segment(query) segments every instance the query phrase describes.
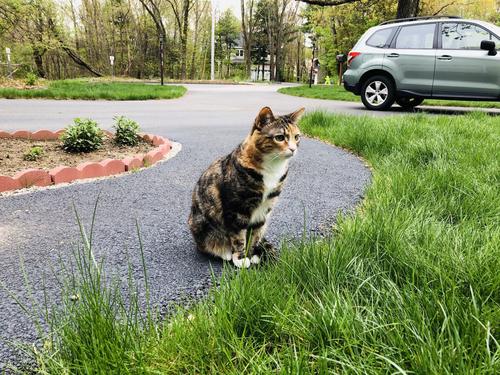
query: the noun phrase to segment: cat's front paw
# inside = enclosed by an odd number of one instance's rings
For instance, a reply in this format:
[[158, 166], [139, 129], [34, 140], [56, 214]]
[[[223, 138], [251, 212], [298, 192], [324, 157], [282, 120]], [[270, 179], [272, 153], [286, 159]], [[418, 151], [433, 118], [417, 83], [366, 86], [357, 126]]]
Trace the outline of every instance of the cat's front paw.
[[254, 255], [250, 258], [250, 262], [253, 264], [259, 264], [260, 262], [260, 257], [258, 255]]
[[233, 254], [232, 261], [233, 259], [233, 264], [238, 268], [249, 268], [251, 264], [251, 262], [249, 258], [247, 257], [239, 258], [239, 255], [237, 254]]

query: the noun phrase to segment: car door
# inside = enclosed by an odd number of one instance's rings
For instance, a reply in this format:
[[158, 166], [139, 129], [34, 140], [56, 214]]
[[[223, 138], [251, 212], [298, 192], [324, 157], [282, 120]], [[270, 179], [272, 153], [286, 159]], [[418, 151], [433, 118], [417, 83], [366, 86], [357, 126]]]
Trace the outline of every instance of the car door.
[[438, 47], [436, 58], [436, 68], [433, 89], [433, 97], [454, 97], [492, 99], [500, 99], [500, 54], [493, 56], [488, 55], [488, 51], [480, 49], [481, 40], [491, 40], [495, 42], [498, 50], [500, 46], [500, 40], [490, 32], [477, 24], [465, 22], [444, 22], [440, 24]]
[[431, 95], [435, 64], [435, 33], [437, 23], [426, 23], [422, 24], [410, 25], [401, 26], [390, 46], [385, 52], [383, 61], [384, 69], [390, 71], [396, 81], [397, 90], [417, 95], [427, 96]]

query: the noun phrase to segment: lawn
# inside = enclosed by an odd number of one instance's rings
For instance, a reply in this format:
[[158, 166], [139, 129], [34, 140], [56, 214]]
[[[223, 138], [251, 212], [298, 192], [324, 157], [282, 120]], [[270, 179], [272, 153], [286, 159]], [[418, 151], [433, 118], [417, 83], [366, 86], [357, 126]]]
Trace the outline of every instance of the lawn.
[[[319, 85], [309, 88], [308, 84], [303, 86], [287, 87], [279, 89], [278, 92], [285, 94], [302, 97], [333, 100], [362, 102], [361, 101], [360, 97], [353, 94], [345, 90], [342, 86], [334, 85], [329, 86], [323, 85]], [[422, 105], [437, 106], [475, 107], [482, 108], [500, 108], [500, 102], [463, 101], [443, 100], [426, 99]]]
[[[283, 244], [281, 259], [275, 263], [236, 272], [229, 267], [210, 297], [187, 310], [182, 309], [162, 323], [155, 323], [153, 318], [140, 319], [133, 286], [129, 297], [120, 297], [116, 290], [103, 284], [100, 268], [94, 266], [90, 250], [80, 260], [79, 275], [68, 284], [67, 296], [78, 294], [78, 298], [63, 298], [52, 319], [52, 334], [36, 358], [43, 373], [193, 373], [318, 374], [322, 373], [383, 374], [494, 374], [500, 372], [500, 174], [500, 120], [477, 112], [464, 116], [432, 116], [419, 114], [381, 118], [338, 115], [316, 112], [305, 116], [301, 122], [302, 132], [360, 154], [373, 167], [373, 179], [362, 204], [351, 214], [339, 217], [330, 237]], [[123, 307], [123, 298], [132, 300], [131, 307]]]
[[94, 100], [98, 99], [113, 100], [137, 100], [160, 99], [168, 99], [181, 97], [186, 91], [185, 87], [172, 85], [162, 86], [149, 84], [105, 81], [103, 82], [96, 81], [80, 80], [62, 80], [60, 81], [50, 81], [46, 88], [29, 90], [25, 89], [7, 88], [0, 88], [0, 97], [12, 99], [15, 98], [24, 98], [28, 99], [35, 98], [66, 99], [75, 99]]

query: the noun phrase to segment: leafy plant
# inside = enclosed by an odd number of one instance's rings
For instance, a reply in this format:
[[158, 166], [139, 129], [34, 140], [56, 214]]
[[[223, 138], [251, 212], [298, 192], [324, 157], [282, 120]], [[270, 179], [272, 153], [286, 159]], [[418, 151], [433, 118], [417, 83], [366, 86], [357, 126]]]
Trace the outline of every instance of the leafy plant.
[[96, 121], [89, 119], [84, 119], [76, 118], [73, 125], [68, 126], [60, 138], [63, 143], [63, 149], [68, 152], [78, 153], [83, 152], [90, 152], [100, 148], [105, 138], [105, 135], [102, 129], [100, 129]]
[[125, 146], [134, 146], [139, 143], [140, 137], [138, 133], [140, 130], [138, 123], [134, 121], [123, 116], [114, 117], [115, 123], [114, 127], [115, 131], [115, 142], [120, 145]]
[[23, 160], [28, 161], [35, 161], [37, 160], [43, 155], [44, 151], [42, 147], [38, 146], [34, 146], [30, 148], [28, 152], [26, 152], [23, 156]]
[[34, 73], [30, 72], [26, 74], [25, 80], [25, 84], [28, 86], [34, 86], [37, 82], [38, 78]]

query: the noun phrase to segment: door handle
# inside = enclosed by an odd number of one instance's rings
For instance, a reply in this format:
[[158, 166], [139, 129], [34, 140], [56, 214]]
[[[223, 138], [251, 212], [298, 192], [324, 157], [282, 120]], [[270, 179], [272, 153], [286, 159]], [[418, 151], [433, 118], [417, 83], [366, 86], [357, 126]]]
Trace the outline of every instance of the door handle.
[[395, 58], [399, 57], [399, 54], [395, 53], [392, 53], [390, 54], [386, 56], [390, 58]]
[[448, 55], [443, 55], [436, 58], [439, 60], [447, 61], [452, 60], [452, 56]]

